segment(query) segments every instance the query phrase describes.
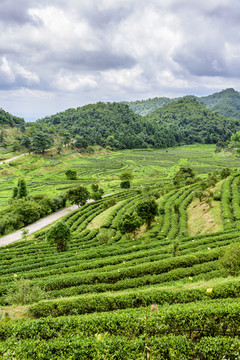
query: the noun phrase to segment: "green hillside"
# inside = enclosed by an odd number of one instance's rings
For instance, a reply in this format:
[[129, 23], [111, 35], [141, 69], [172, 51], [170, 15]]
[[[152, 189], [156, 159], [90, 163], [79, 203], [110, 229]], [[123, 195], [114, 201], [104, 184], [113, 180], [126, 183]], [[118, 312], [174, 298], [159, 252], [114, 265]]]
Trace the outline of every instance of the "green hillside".
[[160, 148], [179, 145], [196, 143], [213, 143], [230, 139], [231, 135], [239, 129], [239, 120], [229, 119], [219, 114], [208, 109], [194, 98], [190, 97], [186, 97], [168, 104], [143, 117], [136, 114], [125, 104], [121, 103], [102, 103], [92, 104], [74, 109], [70, 109], [63, 112], [38, 121], [35, 126], [39, 128], [48, 129], [54, 127], [54, 131], [58, 134], [64, 136], [64, 132], [69, 132], [76, 143], [84, 140], [85, 146], [92, 145], [98, 145], [118, 149], [144, 148], [149, 147]]
[[118, 149], [131, 148], [140, 148], [155, 145], [154, 136], [156, 129], [156, 127], [147, 120], [137, 115], [126, 105], [122, 103], [102, 103], [100, 102], [96, 104], [91, 104], [75, 109], [69, 109], [65, 111], [38, 121], [37, 125], [49, 126], [53, 125], [56, 132], [61, 133], [65, 131], [69, 131], [72, 137], [81, 136], [90, 146], [95, 144], [106, 147], [107, 146], [114, 147]]
[[198, 100], [211, 109], [217, 111], [222, 114], [228, 117], [234, 117], [240, 119], [240, 93], [231, 88], [230, 88], [214, 94], [204, 97], [198, 98]]
[[[208, 96], [199, 97], [190, 95], [185, 97], [194, 98], [205, 105], [208, 108], [218, 112], [227, 117], [234, 117], [240, 120], [240, 93], [231, 88], [219, 92]], [[139, 115], [145, 115], [149, 114], [155, 110], [169, 103], [179, 100], [181, 98], [172, 98], [156, 97], [152, 99], [142, 100], [140, 101], [124, 102]]]
[[220, 140], [225, 141], [229, 139], [232, 133], [236, 132], [239, 126], [239, 121], [235, 119], [230, 119], [208, 109], [194, 98], [185, 97], [184, 98], [166, 105], [146, 116], [147, 120], [156, 122], [161, 126], [167, 126], [169, 137], [175, 137], [177, 143], [215, 143]]
[[[196, 360], [237, 359], [239, 354], [240, 304], [239, 300], [240, 288], [239, 268], [224, 268], [221, 261], [223, 254], [230, 250], [233, 255], [239, 247], [240, 211], [240, 172], [235, 170], [226, 178], [224, 164], [235, 168], [239, 162], [232, 156], [214, 153], [213, 145], [194, 145], [177, 149], [149, 151], [145, 150], [116, 152], [112, 154], [75, 159], [82, 177], [81, 181], [89, 181], [90, 175], [107, 187], [110, 181], [116, 182], [116, 175], [127, 169], [134, 173], [132, 188], [122, 191], [119, 187], [108, 197], [85, 205], [64, 217], [63, 222], [71, 228], [72, 238], [69, 249], [65, 252], [57, 252], [56, 247], [45, 240], [46, 228], [25, 239], [0, 248], [0, 299], [2, 319], [0, 323], [0, 353], [3, 359], [40, 359], [118, 359], [122, 360], [137, 359], [170, 360], [175, 359]], [[158, 205], [159, 212], [149, 229], [144, 223], [137, 232], [136, 237], [123, 235], [117, 226], [126, 213], [133, 216], [139, 204], [153, 195]], [[209, 176], [193, 179], [189, 185], [185, 183], [174, 185], [173, 179], [178, 171], [177, 159], [180, 163], [192, 161], [199, 173], [212, 172]], [[204, 204], [200, 216], [206, 222], [205, 233], [191, 233], [190, 224], [193, 220], [188, 210], [192, 203]], [[50, 186], [64, 186], [60, 168], [50, 175], [51, 169], [46, 170], [46, 189]], [[216, 231], [210, 230], [216, 211], [220, 217], [221, 230]], [[29, 167], [29, 157], [24, 165], [23, 158], [16, 168], [16, 173]], [[199, 194], [203, 190], [203, 198], [199, 201]], [[61, 158], [67, 165], [67, 159]]]
[[142, 116], [146, 115], [161, 107], [170, 103], [174, 101], [174, 99], [172, 99], [165, 97], [155, 97], [155, 98], [144, 100], [140, 100], [128, 102], [123, 102], [126, 104], [137, 114], [141, 115]]
[[22, 125], [24, 124], [24, 119], [22, 118], [17, 117], [7, 112], [2, 109], [0, 109], [0, 127], [3, 126], [10, 126], [12, 127]]

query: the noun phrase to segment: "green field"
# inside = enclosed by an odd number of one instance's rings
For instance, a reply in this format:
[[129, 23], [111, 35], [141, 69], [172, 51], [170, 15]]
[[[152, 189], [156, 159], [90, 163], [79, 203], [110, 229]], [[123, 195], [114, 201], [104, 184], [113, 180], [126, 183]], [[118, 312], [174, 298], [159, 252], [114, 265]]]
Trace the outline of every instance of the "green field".
[[[63, 220], [71, 228], [72, 240], [68, 252], [57, 253], [56, 248], [45, 241], [46, 228], [25, 239], [0, 248], [0, 302], [1, 306], [0, 339], [0, 353], [3, 359], [133, 359], [179, 359], [183, 360], [204, 359], [240, 359], [240, 276], [237, 272], [233, 274], [224, 272], [219, 260], [230, 244], [240, 244], [240, 175], [238, 158], [228, 153], [216, 154], [214, 145], [193, 145], [165, 150], [128, 150], [88, 156], [82, 156], [75, 152], [52, 157], [26, 156], [11, 163], [2, 165], [0, 188], [1, 207], [5, 206], [19, 177], [25, 177], [30, 194], [45, 193], [54, 195], [78, 184], [88, 185], [98, 181], [107, 193], [115, 193], [107, 198], [90, 203], [67, 215]], [[228, 167], [232, 169], [232, 174], [204, 191], [220, 191], [220, 198], [209, 203], [204, 197], [200, 202], [196, 197], [196, 191], [200, 189], [200, 181], [179, 187], [172, 186], [172, 178], [181, 165], [191, 166], [200, 178], [205, 179], [208, 173]], [[118, 229], [118, 223], [126, 213], [133, 214], [138, 204], [150, 194], [158, 190], [157, 201], [160, 212], [148, 230], [144, 225], [137, 233], [136, 238], [123, 236]], [[7, 296], [11, 288], [17, 287], [23, 278], [32, 289], [42, 288], [42, 297], [27, 304], [11, 302]], [[134, 177], [131, 189], [121, 191], [119, 177], [124, 170], [132, 170]], [[77, 169], [78, 180], [70, 181], [65, 178], [66, 169]], [[98, 235], [105, 230], [109, 238], [104, 243]], [[111, 207], [105, 206], [110, 198], [115, 198], [116, 204]], [[176, 239], [179, 247], [177, 255], [173, 250]], [[30, 290], [26, 287], [25, 296]], [[151, 311], [152, 304], [155, 311]]]
[[[179, 164], [188, 164], [200, 175], [206, 174], [215, 170], [219, 170], [224, 167], [239, 168], [239, 162], [237, 158], [227, 153], [219, 154], [215, 154], [215, 145], [191, 145], [175, 148], [171, 148], [167, 150], [128, 150], [96, 155], [84, 156], [75, 152], [43, 157], [39, 155], [28, 155], [5, 164], [0, 165], [0, 207], [7, 205], [9, 199], [12, 195], [12, 190], [20, 177], [25, 179], [31, 196], [40, 193], [44, 193], [52, 196], [60, 193], [72, 187], [80, 184], [89, 185], [94, 182], [100, 182], [106, 193], [110, 193], [119, 189], [119, 175], [126, 170], [132, 170], [134, 176], [133, 187], [151, 185], [152, 183], [171, 180]], [[69, 169], [76, 169], [78, 176], [78, 181], [66, 180], [65, 171]]]

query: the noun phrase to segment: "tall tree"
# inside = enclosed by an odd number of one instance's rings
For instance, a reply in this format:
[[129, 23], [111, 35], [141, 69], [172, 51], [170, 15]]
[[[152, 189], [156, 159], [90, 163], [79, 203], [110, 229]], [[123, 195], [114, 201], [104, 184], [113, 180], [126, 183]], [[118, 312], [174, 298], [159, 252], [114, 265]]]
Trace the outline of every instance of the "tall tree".
[[157, 202], [153, 199], [148, 199], [144, 201], [143, 201], [138, 204], [136, 209], [138, 216], [144, 220], [147, 224], [148, 227], [150, 227], [151, 223], [154, 219], [155, 217], [158, 213], [158, 207]]
[[33, 150], [37, 152], [41, 152], [44, 153], [46, 149], [53, 145], [54, 141], [53, 140], [48, 134], [41, 131], [40, 131], [33, 137], [32, 144]]
[[76, 204], [79, 206], [84, 205], [90, 197], [90, 193], [89, 192], [86, 188], [82, 186], [79, 186], [72, 189], [68, 190], [67, 194], [67, 198], [72, 204]]
[[132, 171], [126, 171], [119, 175], [121, 176], [119, 177], [121, 181], [120, 186], [122, 188], [130, 188], [131, 181], [133, 178]]
[[66, 251], [68, 248], [69, 243], [71, 239], [71, 234], [70, 229], [66, 224], [61, 221], [59, 221], [47, 231], [46, 236], [46, 240], [51, 244], [55, 244], [57, 247], [57, 251], [60, 252]]

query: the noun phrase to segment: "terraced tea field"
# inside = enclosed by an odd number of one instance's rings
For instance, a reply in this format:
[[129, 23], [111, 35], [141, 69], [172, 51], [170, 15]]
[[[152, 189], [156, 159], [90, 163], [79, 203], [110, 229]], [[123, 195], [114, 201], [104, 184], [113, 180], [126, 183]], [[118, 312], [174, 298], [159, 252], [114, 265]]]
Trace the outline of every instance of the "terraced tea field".
[[[0, 301], [2, 312], [2, 319], [0, 323], [0, 353], [3, 359], [146, 359], [240, 359], [240, 275], [225, 275], [220, 265], [219, 258], [231, 243], [240, 243], [239, 229], [240, 223], [240, 172], [236, 170], [219, 184], [221, 194], [217, 208], [221, 217], [222, 231], [191, 235], [189, 229], [189, 208], [196, 199], [196, 192], [200, 187], [200, 182], [178, 188], [170, 187], [172, 174], [179, 160], [186, 159], [201, 174], [228, 166], [237, 167], [236, 158], [213, 153], [213, 147], [191, 146], [165, 151], [130, 151], [117, 153], [77, 159], [73, 157], [64, 169], [49, 169], [43, 177], [50, 179], [45, 185], [49, 192], [54, 186], [74, 186], [63, 178], [65, 169], [74, 167], [79, 161], [78, 173], [81, 179], [76, 181], [87, 184], [96, 179], [103, 180], [106, 192], [117, 190], [114, 195], [85, 205], [66, 216], [63, 220], [71, 228], [72, 240], [68, 251], [59, 253], [45, 241], [45, 229], [26, 239], [0, 248]], [[149, 230], [142, 226], [135, 239], [122, 236], [118, 228], [119, 220], [127, 213], [133, 214], [139, 202], [145, 198], [147, 193], [146, 185], [153, 185], [160, 212]], [[29, 281], [33, 289], [41, 287], [43, 291], [43, 298], [28, 305], [12, 305], [6, 296], [10, 288], [19, 283], [21, 278]], [[134, 183], [130, 190], [120, 191], [117, 177], [124, 169], [133, 169]], [[21, 159], [15, 169], [17, 177], [23, 170], [24, 161], [30, 161]], [[40, 179], [35, 179], [37, 191], [41, 188]], [[111, 207], [107, 205], [112, 197], [116, 203]], [[103, 231], [108, 235], [104, 242], [100, 235]], [[28, 183], [32, 185], [33, 177], [28, 174]], [[104, 159], [110, 163], [109, 167], [103, 165]], [[210, 206], [202, 217], [213, 210]], [[178, 240], [178, 252], [173, 251]], [[209, 156], [214, 155], [215, 163]], [[62, 176], [63, 184], [58, 183]]]
[[[132, 170], [134, 177], [132, 186], [135, 188], [144, 187], [157, 182], [160, 187], [163, 180], [165, 182], [171, 179], [179, 164], [187, 164], [193, 168], [197, 174], [206, 174], [215, 170], [220, 170], [225, 167], [229, 167], [233, 168], [238, 167], [238, 159], [228, 154], [215, 154], [215, 145], [190, 145], [177, 148], [171, 148], [167, 150], [154, 150], [150, 149], [134, 150], [128, 150], [94, 155], [84, 156], [76, 152], [69, 152], [57, 155], [43, 157], [36, 155], [28, 155], [15, 160], [9, 163], [0, 165], [0, 207], [7, 205], [12, 195], [12, 190], [20, 177], [25, 179], [29, 190], [30, 195], [42, 193], [53, 196], [61, 193], [74, 186], [81, 184], [87, 186], [94, 182], [100, 182], [106, 193], [111, 193], [119, 189], [119, 175], [126, 170]], [[67, 169], [75, 169], [79, 178], [76, 180], [67, 180], [65, 174]]]

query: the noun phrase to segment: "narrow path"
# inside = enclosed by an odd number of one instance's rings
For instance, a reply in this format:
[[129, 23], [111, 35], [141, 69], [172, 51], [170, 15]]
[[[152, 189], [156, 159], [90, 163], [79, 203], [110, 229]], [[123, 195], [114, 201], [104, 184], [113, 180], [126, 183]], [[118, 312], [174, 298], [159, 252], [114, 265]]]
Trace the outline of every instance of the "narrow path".
[[7, 159], [3, 161], [0, 162], [0, 164], [2, 164], [10, 162], [13, 160], [17, 159], [23, 156], [28, 155], [27, 153], [23, 154], [22, 154], [9, 159]]

